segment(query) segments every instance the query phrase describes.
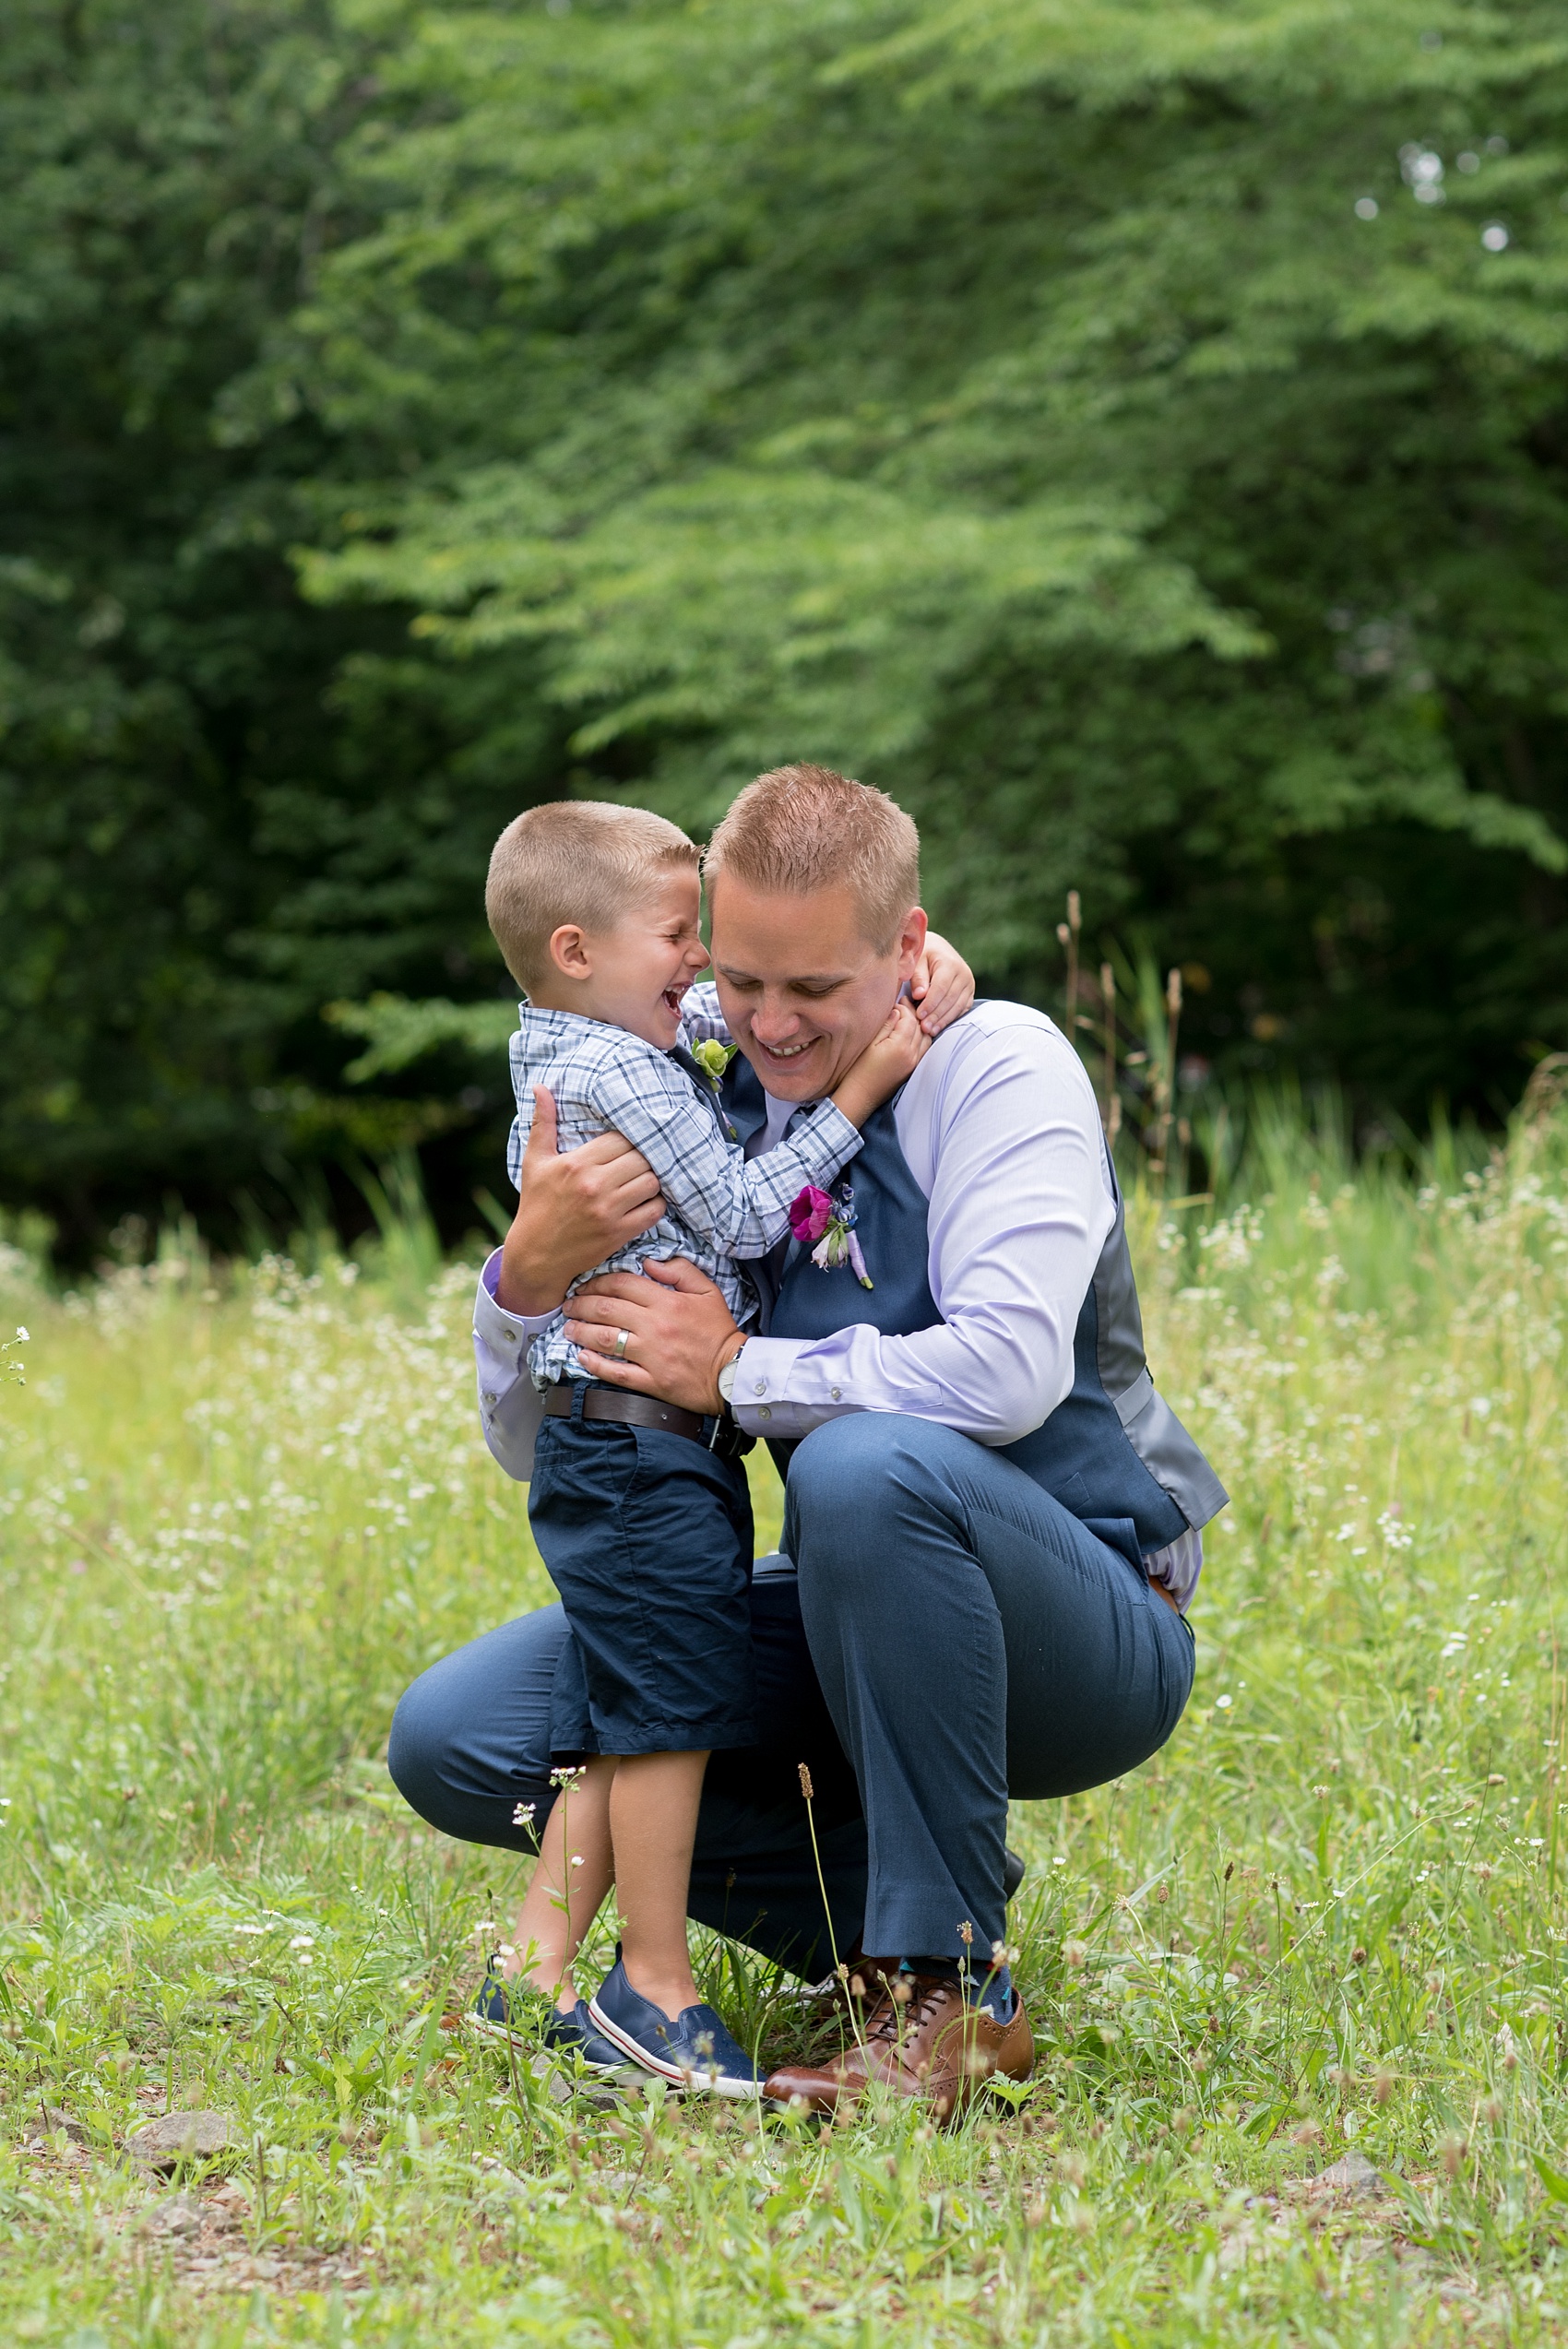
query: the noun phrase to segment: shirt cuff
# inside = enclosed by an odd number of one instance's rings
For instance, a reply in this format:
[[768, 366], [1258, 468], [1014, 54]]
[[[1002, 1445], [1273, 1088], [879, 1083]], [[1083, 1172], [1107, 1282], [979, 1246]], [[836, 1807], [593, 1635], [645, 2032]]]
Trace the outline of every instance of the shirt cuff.
[[1173, 1543], [1144, 1559], [1149, 1580], [1159, 1584], [1170, 1594], [1180, 1613], [1185, 1614], [1195, 1594], [1205, 1560], [1201, 1529], [1189, 1528]]
[[[819, 1104], [803, 1129], [818, 1155], [817, 1165], [826, 1180], [831, 1180], [844, 1163], [861, 1149], [864, 1138], [861, 1129], [849, 1120], [830, 1098]], [[802, 1130], [798, 1129], [792, 1140], [800, 1140]]]
[[822, 1391], [809, 1397], [790, 1395], [789, 1388], [800, 1358], [815, 1341], [750, 1337], [737, 1357], [731, 1411], [742, 1431], [759, 1438], [793, 1439], [804, 1436], [827, 1420], [857, 1409], [841, 1386], [828, 1383], [826, 1374], [814, 1378], [806, 1374], [803, 1383]]
[[533, 1316], [516, 1313], [498, 1306], [496, 1295], [503, 1252], [497, 1248], [482, 1265], [475, 1304], [474, 1322], [475, 1333], [501, 1346], [514, 1345], [520, 1336], [525, 1347], [555, 1319], [555, 1311]]

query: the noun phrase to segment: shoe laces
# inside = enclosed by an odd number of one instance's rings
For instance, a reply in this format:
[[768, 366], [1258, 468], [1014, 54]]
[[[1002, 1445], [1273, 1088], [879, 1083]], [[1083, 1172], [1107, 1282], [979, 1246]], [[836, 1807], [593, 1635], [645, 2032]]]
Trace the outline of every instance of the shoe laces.
[[[868, 2023], [865, 2035], [868, 2041], [893, 2042], [909, 2029], [928, 2023], [948, 1998], [956, 1986], [938, 1976], [903, 1975], [889, 1979], [881, 2013], [874, 2015]], [[910, 1994], [907, 2001], [897, 1999], [894, 1985], [908, 1986]]]

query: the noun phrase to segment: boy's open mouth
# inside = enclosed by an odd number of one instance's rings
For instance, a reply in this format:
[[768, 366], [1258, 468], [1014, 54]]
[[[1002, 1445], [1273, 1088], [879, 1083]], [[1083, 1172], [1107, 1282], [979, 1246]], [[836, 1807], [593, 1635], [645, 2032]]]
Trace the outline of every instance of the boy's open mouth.
[[663, 999], [672, 1014], [679, 1016], [683, 995], [686, 991], [684, 987], [671, 987], [663, 991]]

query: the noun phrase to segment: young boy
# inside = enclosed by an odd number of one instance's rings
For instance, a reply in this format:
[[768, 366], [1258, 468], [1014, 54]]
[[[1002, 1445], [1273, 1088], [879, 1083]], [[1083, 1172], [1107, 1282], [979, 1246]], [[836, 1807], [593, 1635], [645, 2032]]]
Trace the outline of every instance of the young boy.
[[[529, 1520], [573, 1630], [552, 1698], [552, 1756], [566, 1780], [540, 1835], [540, 1857], [508, 1952], [533, 1989], [553, 1998], [546, 2038], [609, 2069], [632, 2062], [671, 2081], [733, 2096], [757, 2094], [758, 2073], [711, 2008], [698, 2002], [686, 1946], [686, 1898], [698, 1803], [708, 1752], [754, 1742], [748, 1582], [754, 1544], [742, 1439], [733, 1428], [593, 1381], [564, 1332], [564, 1308], [532, 1336], [529, 1366], [545, 1398], [529, 1495]], [[683, 1255], [715, 1279], [742, 1328], [758, 1308], [738, 1259], [761, 1256], [790, 1233], [789, 1206], [807, 1184], [826, 1189], [860, 1146], [859, 1124], [909, 1075], [930, 1041], [904, 1002], [836, 1090], [770, 1151], [748, 1163], [722, 1115], [716, 1079], [690, 1048], [725, 1036], [716, 1014], [687, 1021], [682, 1001], [709, 958], [700, 940], [699, 849], [671, 825], [645, 811], [576, 801], [530, 809], [503, 833], [492, 858], [485, 907], [508, 967], [527, 995], [511, 1056], [518, 1109], [508, 1161], [516, 1179], [540, 1086], [553, 1094], [563, 1149], [612, 1127], [642, 1153], [659, 1179], [668, 1213], [596, 1274]], [[624, 1925], [622, 1953], [591, 2001], [578, 2000], [569, 1968], [612, 1880]], [[508, 2029], [513, 1999], [493, 1973], [479, 1995], [480, 2020]]]

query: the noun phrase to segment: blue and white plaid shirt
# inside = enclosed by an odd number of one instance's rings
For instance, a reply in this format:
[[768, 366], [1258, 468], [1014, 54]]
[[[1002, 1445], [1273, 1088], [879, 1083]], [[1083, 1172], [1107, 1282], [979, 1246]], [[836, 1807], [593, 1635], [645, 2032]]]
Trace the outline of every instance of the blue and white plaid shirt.
[[[715, 1280], [740, 1325], [755, 1318], [757, 1299], [733, 1259], [763, 1256], [789, 1229], [788, 1207], [807, 1183], [826, 1187], [861, 1145], [860, 1131], [828, 1100], [820, 1104], [777, 1146], [748, 1163], [723, 1124], [714, 1088], [672, 1055], [611, 1024], [523, 1003], [508, 1051], [518, 1113], [509, 1138], [507, 1165], [515, 1189], [533, 1117], [532, 1086], [548, 1086], [556, 1102], [560, 1147], [564, 1151], [612, 1128], [642, 1153], [658, 1179], [669, 1210], [659, 1222], [572, 1286], [610, 1271], [640, 1271], [647, 1261], [685, 1256]], [[531, 1342], [529, 1368], [537, 1387], [588, 1375], [564, 1333], [564, 1307]], [[686, 1000], [677, 1052], [708, 1038], [729, 1042], [711, 984], [693, 988]]]

